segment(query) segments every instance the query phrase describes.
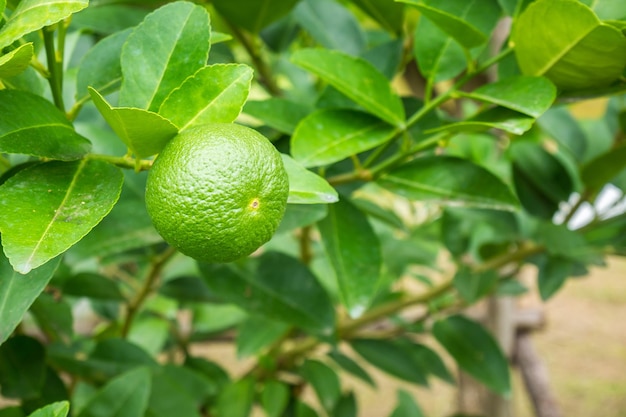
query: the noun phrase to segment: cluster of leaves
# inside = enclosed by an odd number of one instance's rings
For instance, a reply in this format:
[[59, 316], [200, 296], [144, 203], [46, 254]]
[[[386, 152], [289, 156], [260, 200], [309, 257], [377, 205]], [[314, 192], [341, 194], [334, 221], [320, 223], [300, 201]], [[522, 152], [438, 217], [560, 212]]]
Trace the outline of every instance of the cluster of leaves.
[[[572, 276], [585, 275], [588, 265], [601, 264], [607, 254], [626, 255], [626, 216], [623, 211], [626, 183], [626, 67], [626, 2], [563, 0], [262, 0], [183, 2], [55, 0], [0, 0], [0, 184], [0, 228], [3, 252], [0, 256], [0, 386], [2, 396], [19, 400], [19, 404], [0, 410], [0, 416], [145, 416], [246, 416], [256, 407], [269, 416], [357, 416], [356, 394], [342, 389], [340, 374], [349, 373], [375, 386], [363, 365], [365, 361], [400, 379], [425, 386], [432, 377], [455, 383], [441, 355], [444, 350], [464, 370], [499, 394], [510, 392], [508, 361], [483, 325], [458, 314], [463, 308], [491, 294], [518, 294], [525, 291], [514, 274], [525, 262], [537, 265], [539, 292], [547, 300]], [[289, 206], [276, 236], [255, 256], [230, 264], [199, 264], [167, 247], [150, 223], [144, 204], [145, 175], [154, 157], [177, 132], [200, 123], [250, 123], [271, 139], [282, 154], [290, 179]], [[194, 345], [219, 337], [232, 339], [239, 357], [257, 359], [243, 377], [233, 378], [217, 363], [195, 353]], [[586, 123], [578, 122], [563, 104], [570, 99], [605, 96], [605, 116]], [[423, 415], [413, 397], [400, 389], [393, 417]], [[317, 395], [318, 404], [303, 402], [301, 393], [308, 384]], [[75, 326], [88, 312], [96, 318], [94, 326]], [[423, 305], [419, 317], [402, 315], [406, 308]], [[430, 333], [442, 349], [433, 349], [423, 342]], [[506, 17], [513, 23], [510, 31], [495, 28]], [[570, 227], [588, 213], [583, 227]]]

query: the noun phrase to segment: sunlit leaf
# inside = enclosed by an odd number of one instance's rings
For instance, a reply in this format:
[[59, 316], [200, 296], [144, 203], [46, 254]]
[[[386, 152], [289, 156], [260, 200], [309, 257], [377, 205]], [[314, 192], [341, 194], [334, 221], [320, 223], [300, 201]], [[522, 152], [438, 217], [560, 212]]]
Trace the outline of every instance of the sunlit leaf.
[[29, 65], [34, 53], [33, 42], [29, 42], [20, 46], [16, 49], [0, 57], [0, 78], [6, 78], [16, 76], [25, 70]]

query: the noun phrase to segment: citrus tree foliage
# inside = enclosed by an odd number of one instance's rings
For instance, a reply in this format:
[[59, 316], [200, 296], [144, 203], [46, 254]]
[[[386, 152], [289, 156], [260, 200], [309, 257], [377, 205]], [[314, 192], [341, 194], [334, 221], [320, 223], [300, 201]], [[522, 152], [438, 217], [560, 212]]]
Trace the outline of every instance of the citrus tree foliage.
[[[455, 385], [451, 361], [495, 392], [506, 395], [511, 387], [508, 362], [486, 327], [462, 315], [463, 309], [487, 296], [524, 293], [515, 271], [529, 262], [538, 268], [537, 283], [542, 298], [552, 297], [569, 277], [584, 275], [609, 254], [626, 255], [624, 196], [626, 189], [626, 2], [561, 0], [221, 0], [189, 2], [54, 0], [0, 0], [0, 228], [3, 250], [0, 259], [0, 395], [14, 400], [0, 415], [70, 416], [248, 416], [253, 409], [268, 416], [357, 416], [360, 398], [342, 385], [347, 373], [375, 386], [364, 362], [402, 380], [426, 386], [434, 377]], [[282, 155], [290, 185], [287, 211], [274, 238], [251, 256], [229, 264], [198, 263], [168, 247], [151, 224], [144, 202], [146, 176], [156, 155], [182, 130], [213, 122], [249, 124], [270, 139]], [[229, 375], [219, 358], [203, 356], [194, 346], [229, 339], [238, 356], [252, 365], [243, 374]], [[592, 97], [604, 97], [604, 116], [579, 123], [564, 104]], [[401, 389], [392, 416], [423, 415], [414, 399]], [[96, 324], [89, 327], [73, 325], [83, 319], [89, 310]], [[306, 385], [317, 395], [313, 400], [300, 397]], [[440, 347], [434, 350], [423, 342], [429, 334]]]

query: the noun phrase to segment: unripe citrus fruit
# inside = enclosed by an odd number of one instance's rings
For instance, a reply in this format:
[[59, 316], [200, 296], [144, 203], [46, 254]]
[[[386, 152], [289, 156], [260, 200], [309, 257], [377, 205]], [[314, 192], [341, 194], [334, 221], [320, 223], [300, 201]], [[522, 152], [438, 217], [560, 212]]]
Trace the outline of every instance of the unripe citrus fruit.
[[206, 124], [183, 131], [169, 142], [158, 156], [149, 172], [146, 189], [146, 203], [148, 211], [154, 225], [165, 241], [188, 256], [207, 262], [229, 262], [248, 255], [270, 239], [276, 230], [284, 214], [289, 190], [288, 179], [281, 157], [275, 148], [264, 136], [252, 129], [237, 124]]

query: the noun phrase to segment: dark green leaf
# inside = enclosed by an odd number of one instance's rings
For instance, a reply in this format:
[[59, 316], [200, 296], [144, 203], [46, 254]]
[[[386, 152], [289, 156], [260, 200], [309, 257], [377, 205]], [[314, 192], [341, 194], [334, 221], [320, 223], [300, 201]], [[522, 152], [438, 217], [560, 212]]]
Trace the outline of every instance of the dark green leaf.
[[309, 108], [299, 103], [282, 98], [275, 98], [273, 97], [262, 101], [255, 101], [251, 100], [247, 101], [244, 107], [243, 112], [258, 119], [267, 125], [283, 133], [292, 135], [297, 125], [309, 112]]
[[317, 417], [319, 416], [317, 412], [311, 407], [305, 403], [300, 401], [297, 401], [296, 406], [296, 414], [295, 412], [296, 417]]
[[[123, 78], [120, 94], [119, 105], [123, 107], [133, 107], [156, 112], [165, 98], [187, 78], [206, 64], [210, 47], [210, 19], [206, 8], [187, 2], [175, 2], [164, 6], [147, 16], [141, 24], [135, 28], [122, 48], [121, 63]], [[156, 43], [154, 33], [160, 34]]]
[[57, 300], [51, 295], [43, 292], [35, 301], [29, 310], [35, 319], [41, 330], [45, 333], [49, 340], [54, 341], [69, 341], [73, 333], [73, 320], [71, 307], [68, 303], [62, 300]]
[[89, 141], [75, 132], [73, 127], [62, 112], [46, 99], [23, 91], [5, 89], [0, 91], [0, 134], [0, 151], [6, 153], [17, 153], [62, 160], [74, 160], [80, 158], [89, 152], [91, 145]]
[[24, 275], [14, 271], [4, 253], [0, 252], [0, 318], [0, 344], [2, 344], [11, 334], [22, 319], [22, 317], [44, 289], [52, 277], [60, 262], [60, 257], [30, 271], [28, 274]]
[[303, 0], [293, 9], [293, 15], [298, 23], [322, 46], [328, 49], [335, 49], [356, 56], [363, 52], [366, 42], [365, 35], [354, 15], [346, 8], [339, 3], [332, 0]]
[[397, 392], [397, 403], [396, 407], [390, 417], [424, 417], [423, 412], [415, 401], [412, 395], [403, 389], [399, 389]]
[[323, 109], [312, 113], [299, 123], [291, 139], [291, 152], [294, 158], [304, 166], [308, 167], [325, 165], [340, 161], [348, 157], [373, 148], [390, 140], [395, 136], [395, 130], [384, 122], [363, 112], [348, 110]]
[[326, 180], [303, 167], [289, 156], [285, 154], [281, 154], [285, 168], [288, 174], [289, 180], [289, 191], [288, 204], [324, 204], [333, 203], [338, 201], [338, 196], [337, 192]]
[[47, 162], [24, 169], [5, 182], [0, 188], [0, 228], [4, 250], [16, 271], [23, 273], [27, 273], [67, 250], [89, 232], [113, 207], [119, 196], [123, 180], [123, 176], [120, 169], [99, 160], [86, 159], [74, 162]]
[[335, 417], [357, 417], [357, 404], [355, 395], [352, 391], [348, 393], [341, 396], [334, 409], [331, 414]]
[[355, 4], [379, 23], [386, 30], [396, 34], [402, 32], [404, 6], [401, 4], [384, 0], [351, 0]]
[[462, 316], [452, 316], [436, 322], [433, 327], [433, 335], [451, 355], [462, 369], [494, 391], [507, 396], [510, 392], [510, 380], [508, 363], [497, 344], [492, 337], [481, 325]]
[[250, 378], [245, 378], [224, 387], [217, 400], [216, 407], [216, 413], [218, 416], [239, 417], [248, 417], [254, 400], [254, 381]]
[[443, 361], [437, 353], [426, 346], [415, 342], [407, 338], [401, 338], [395, 341], [400, 346], [408, 353], [410, 354], [413, 360], [428, 376], [433, 375], [454, 385], [455, 381]]
[[357, 58], [338, 52], [319, 49], [302, 49], [292, 55], [292, 62], [314, 73], [372, 114], [389, 123], [396, 126], [403, 126], [405, 115], [400, 98], [392, 91], [389, 81], [369, 63], [363, 59]]
[[160, 152], [167, 142], [175, 136], [178, 132], [178, 128], [168, 120], [156, 113], [150, 111], [137, 108], [123, 107], [111, 107], [109, 103], [93, 88], [89, 87], [89, 92], [98, 110], [113, 130], [118, 136], [127, 146], [132, 153], [139, 157], [145, 157], [153, 155]]
[[416, 362], [411, 353], [401, 346], [390, 340], [381, 340], [373, 339], [371, 340], [363, 339], [351, 341], [351, 345], [358, 354], [373, 365], [390, 374], [404, 380], [421, 385], [427, 385], [426, 376], [421, 366]]
[[203, 376], [199, 373], [191, 369], [179, 366], [169, 364], [164, 366], [152, 375], [152, 379], [150, 396], [148, 402], [146, 415], [153, 417], [163, 417], [177, 415], [193, 417], [200, 417], [198, 410], [208, 397], [212, 387], [208, 384]]
[[345, 198], [329, 207], [329, 214], [318, 224], [324, 246], [332, 264], [338, 281], [342, 301], [351, 317], [358, 317], [366, 311], [376, 294], [381, 281], [381, 252], [379, 240], [364, 214]]
[[495, 104], [530, 116], [536, 118], [542, 115], [545, 111], [549, 109], [556, 97], [556, 89], [552, 83], [544, 77], [519, 76], [501, 80], [494, 83], [488, 83], [465, 95], [475, 99]]
[[261, 393], [261, 404], [268, 417], [279, 417], [283, 416], [283, 413], [288, 404], [290, 396], [289, 387], [285, 384], [276, 380], [271, 380], [266, 382]]
[[599, 156], [586, 163], [582, 168], [581, 175], [582, 179], [586, 186], [593, 190], [600, 190], [604, 185], [612, 180], [626, 168], [626, 144], [622, 144]]
[[148, 397], [151, 391], [150, 370], [144, 367], [140, 367], [120, 375], [113, 379], [97, 392], [84, 407], [78, 417], [143, 417], [148, 405]]
[[334, 408], [341, 395], [341, 388], [339, 379], [337, 373], [327, 365], [319, 361], [307, 359], [299, 370], [304, 379], [310, 383], [315, 391], [320, 402], [325, 409], [330, 413]]
[[554, 295], [563, 285], [568, 278], [573, 275], [573, 265], [571, 260], [559, 257], [551, 257], [545, 256], [539, 264], [538, 285], [539, 290], [542, 300], [546, 301]]
[[76, 84], [76, 96], [77, 100], [89, 98], [88, 86], [104, 94], [107, 94], [112, 91], [119, 89], [122, 79], [122, 73], [120, 59], [122, 47], [132, 30], [128, 29], [116, 33], [101, 40], [84, 55], [80, 63], [77, 75]]
[[62, 289], [64, 294], [79, 297], [84, 297], [102, 300], [113, 300], [120, 301], [124, 300], [117, 283], [101, 275], [93, 273], [80, 273], [70, 277], [64, 281]]
[[542, 130], [571, 152], [577, 161], [582, 161], [586, 154], [588, 146], [588, 140], [578, 121], [574, 118], [566, 107], [556, 107], [549, 110], [540, 117], [537, 121]]
[[444, 156], [435, 156], [416, 159], [399, 167], [380, 177], [377, 182], [382, 186], [405, 197], [418, 200], [435, 201], [441, 204], [480, 207], [503, 210], [516, 210], [517, 200], [506, 185], [498, 178], [487, 170], [464, 159]]
[[343, 354], [336, 350], [330, 351], [328, 356], [332, 358], [342, 369], [357, 377], [367, 383], [373, 387], [377, 387], [374, 381], [371, 377], [359, 364], [349, 357]]
[[283, 233], [292, 231], [294, 229], [310, 225], [324, 218], [328, 212], [327, 204], [319, 204], [315, 205], [305, 204], [289, 204], [278, 228], [277, 233]]
[[201, 264], [201, 270], [209, 287], [219, 296], [253, 313], [261, 314], [269, 318], [289, 323], [316, 332], [329, 332], [334, 324], [334, 310], [327, 294], [310, 271], [295, 259], [283, 254], [270, 252], [260, 256], [257, 272], [250, 272], [236, 269], [232, 266], [213, 264]]
[[47, 26], [52, 25], [87, 7], [88, 5], [88, 0], [50, 0], [43, 2], [39, 0], [21, 0], [18, 5], [0, 30], [0, 49], [4, 48], [23, 36]]
[[467, 268], [460, 268], [454, 276], [454, 285], [461, 296], [467, 303], [471, 304], [478, 300], [490, 292], [496, 285], [498, 278], [498, 274], [494, 271], [476, 273]]
[[213, 5], [222, 16], [228, 21], [244, 28], [253, 33], [257, 33], [262, 29], [285, 15], [291, 10], [298, 0], [240, 0], [236, 2], [229, 0], [213, 0]]
[[34, 55], [34, 50], [32, 42], [21, 45], [15, 49], [4, 55], [0, 56], [0, 78], [6, 78], [13, 77], [25, 71]]
[[89, 7], [72, 16], [71, 27], [83, 29], [97, 34], [108, 35], [114, 34], [136, 26], [145, 18], [149, 11], [145, 6], [149, 6], [145, 1], [141, 1], [134, 4], [114, 4], [117, 2], [91, 2]]
[[248, 96], [253, 73], [252, 68], [243, 64], [216, 64], [199, 69], [195, 74], [186, 79], [182, 84], [168, 95], [159, 109], [160, 114], [182, 130], [202, 124], [211, 123], [231, 123], [238, 117]]
[[187, 356], [184, 365], [189, 368], [195, 371], [204, 378], [208, 386], [207, 388], [211, 390], [211, 395], [216, 396], [229, 381], [228, 374], [219, 365], [202, 358]]
[[258, 316], [251, 316], [239, 326], [236, 341], [238, 357], [242, 358], [257, 354], [261, 350], [277, 340], [289, 330], [289, 326], [282, 322], [271, 320]]
[[39, 396], [35, 398], [22, 401], [22, 407], [25, 412], [29, 412], [37, 410], [39, 408], [51, 403], [56, 402], [65, 401], [70, 399], [68, 390], [66, 384], [52, 367], [48, 366], [47, 365], [44, 383]]
[[166, 281], [159, 289], [159, 293], [165, 296], [176, 300], [180, 302], [216, 302], [216, 297], [202, 279], [196, 276], [182, 276]]
[[393, 39], [375, 46], [362, 53], [360, 56], [369, 62], [381, 73], [390, 80], [393, 79], [402, 63], [403, 55], [403, 43], [401, 39]]
[[2, 388], [2, 395], [6, 398], [15, 398], [26, 399], [38, 397], [44, 384], [46, 366], [45, 365], [45, 348], [40, 342], [33, 338], [25, 336], [16, 336], [9, 339], [0, 346], [0, 385]]
[[27, 417], [67, 417], [69, 410], [69, 402], [65, 401], [60, 402], [52, 403], [32, 413]]
[[462, 47], [456, 41], [428, 19], [419, 19], [414, 36], [414, 52], [418, 66], [422, 75], [432, 83], [450, 79], [460, 74], [467, 67], [466, 56]]
[[515, 46], [515, 52], [519, 66], [524, 74], [533, 75], [544, 75], [564, 90], [583, 89], [606, 86], [622, 76], [626, 62], [626, 37], [615, 27], [602, 23], [589, 7], [577, 1], [565, 0], [538, 0], [527, 7], [514, 24], [511, 39]]

